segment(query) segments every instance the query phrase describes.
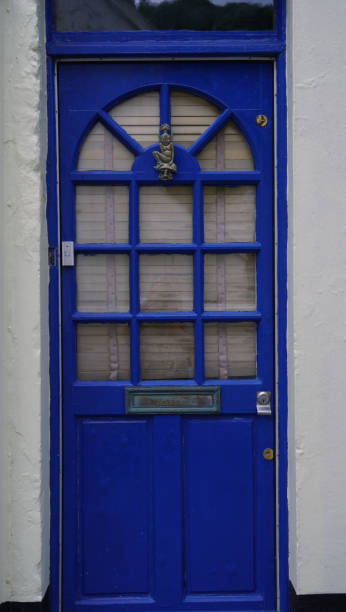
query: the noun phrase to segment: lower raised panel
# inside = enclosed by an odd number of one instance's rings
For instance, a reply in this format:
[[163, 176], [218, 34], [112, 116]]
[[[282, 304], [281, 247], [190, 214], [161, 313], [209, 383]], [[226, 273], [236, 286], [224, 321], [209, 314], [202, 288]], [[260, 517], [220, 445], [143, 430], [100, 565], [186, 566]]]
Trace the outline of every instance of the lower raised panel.
[[143, 420], [128, 422], [124, 420], [95, 420], [82, 420], [79, 431], [79, 485], [78, 489], [79, 513], [79, 532], [80, 590], [82, 596], [149, 593], [149, 569], [148, 564], [150, 511], [148, 501], [151, 489], [150, 479], [151, 451], [149, 440], [149, 423]]
[[77, 520], [77, 559], [78, 571], [76, 597], [81, 606], [86, 601], [92, 607], [96, 601], [110, 609], [130, 608], [156, 608], [174, 606], [178, 609], [205, 610], [210, 609], [247, 610], [263, 608], [263, 597], [256, 589], [255, 573], [254, 460], [253, 420], [248, 418], [207, 415], [195, 416], [165, 414], [142, 417], [78, 417], [77, 472], [78, 512]]
[[244, 419], [190, 419], [186, 418], [184, 428], [185, 498], [186, 520], [186, 575], [188, 592], [219, 593], [245, 592], [254, 590], [254, 506], [253, 492], [254, 484], [253, 463], [252, 422]]

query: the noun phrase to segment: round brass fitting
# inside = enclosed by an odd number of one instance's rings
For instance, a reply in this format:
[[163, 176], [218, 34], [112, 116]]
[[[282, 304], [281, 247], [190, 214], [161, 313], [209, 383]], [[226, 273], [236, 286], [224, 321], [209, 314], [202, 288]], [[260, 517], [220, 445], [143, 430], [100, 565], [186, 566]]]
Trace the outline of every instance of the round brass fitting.
[[273, 460], [274, 456], [274, 454], [273, 449], [269, 448], [265, 448], [263, 452], [263, 456], [265, 460], [269, 461]]
[[268, 119], [266, 115], [262, 114], [259, 114], [256, 118], [256, 124], [261, 127], [265, 127], [268, 123]]

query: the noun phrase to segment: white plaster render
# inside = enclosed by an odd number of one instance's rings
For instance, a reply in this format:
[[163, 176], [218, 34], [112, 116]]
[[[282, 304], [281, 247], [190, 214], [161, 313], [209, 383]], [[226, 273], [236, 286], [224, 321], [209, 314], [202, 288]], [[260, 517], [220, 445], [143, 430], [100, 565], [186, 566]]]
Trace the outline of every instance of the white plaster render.
[[38, 0], [2, 0], [0, 4], [0, 37], [1, 41], [0, 72], [1, 89], [0, 98], [0, 163], [1, 265], [0, 296], [1, 301], [0, 336], [1, 365], [0, 406], [1, 419], [0, 436], [1, 458], [0, 487], [0, 601], [39, 601], [48, 585], [48, 549], [49, 491], [48, 470], [49, 460], [48, 413], [49, 409], [48, 376], [47, 255], [45, 225], [44, 158], [45, 154], [44, 101], [42, 94], [44, 55], [41, 41], [42, 7]]
[[346, 414], [346, 204], [346, 149], [345, 145], [346, 123], [346, 47], [345, 43], [346, 3], [339, 0], [288, 0], [289, 24], [288, 30], [289, 149], [289, 364], [290, 530], [290, 562], [291, 578], [298, 593], [345, 593], [346, 559]]

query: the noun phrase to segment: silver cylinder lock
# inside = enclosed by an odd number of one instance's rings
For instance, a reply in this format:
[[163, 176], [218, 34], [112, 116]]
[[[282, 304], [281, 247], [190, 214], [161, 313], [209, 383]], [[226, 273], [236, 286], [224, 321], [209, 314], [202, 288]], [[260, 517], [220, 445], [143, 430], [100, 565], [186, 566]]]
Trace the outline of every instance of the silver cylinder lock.
[[258, 391], [256, 397], [256, 404], [257, 414], [262, 415], [270, 415], [272, 414], [271, 409], [271, 392], [267, 391]]

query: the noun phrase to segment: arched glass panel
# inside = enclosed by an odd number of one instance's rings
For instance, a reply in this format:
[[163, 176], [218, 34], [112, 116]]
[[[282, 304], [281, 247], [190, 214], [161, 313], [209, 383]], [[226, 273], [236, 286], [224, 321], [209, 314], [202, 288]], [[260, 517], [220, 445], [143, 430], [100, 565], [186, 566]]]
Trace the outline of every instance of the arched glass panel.
[[113, 107], [109, 112], [112, 118], [133, 138], [144, 147], [147, 147], [158, 142], [159, 138], [160, 109], [159, 98], [159, 93], [155, 91], [138, 94]]
[[229, 121], [225, 127], [221, 130], [201, 152], [197, 157], [199, 163], [202, 170], [209, 171], [220, 170], [239, 170], [246, 171], [254, 169], [254, 165], [252, 155], [249, 147], [244, 137], [233, 121]]
[[171, 91], [171, 126], [173, 139], [174, 143], [179, 144], [187, 148], [191, 146], [196, 139], [209, 127], [220, 114], [220, 110], [206, 100], [204, 98], [181, 91]]
[[134, 155], [124, 146], [98, 121], [93, 128], [89, 131], [82, 144], [79, 157], [77, 169], [86, 171], [89, 170], [106, 170], [127, 171], [131, 169], [134, 159]]

